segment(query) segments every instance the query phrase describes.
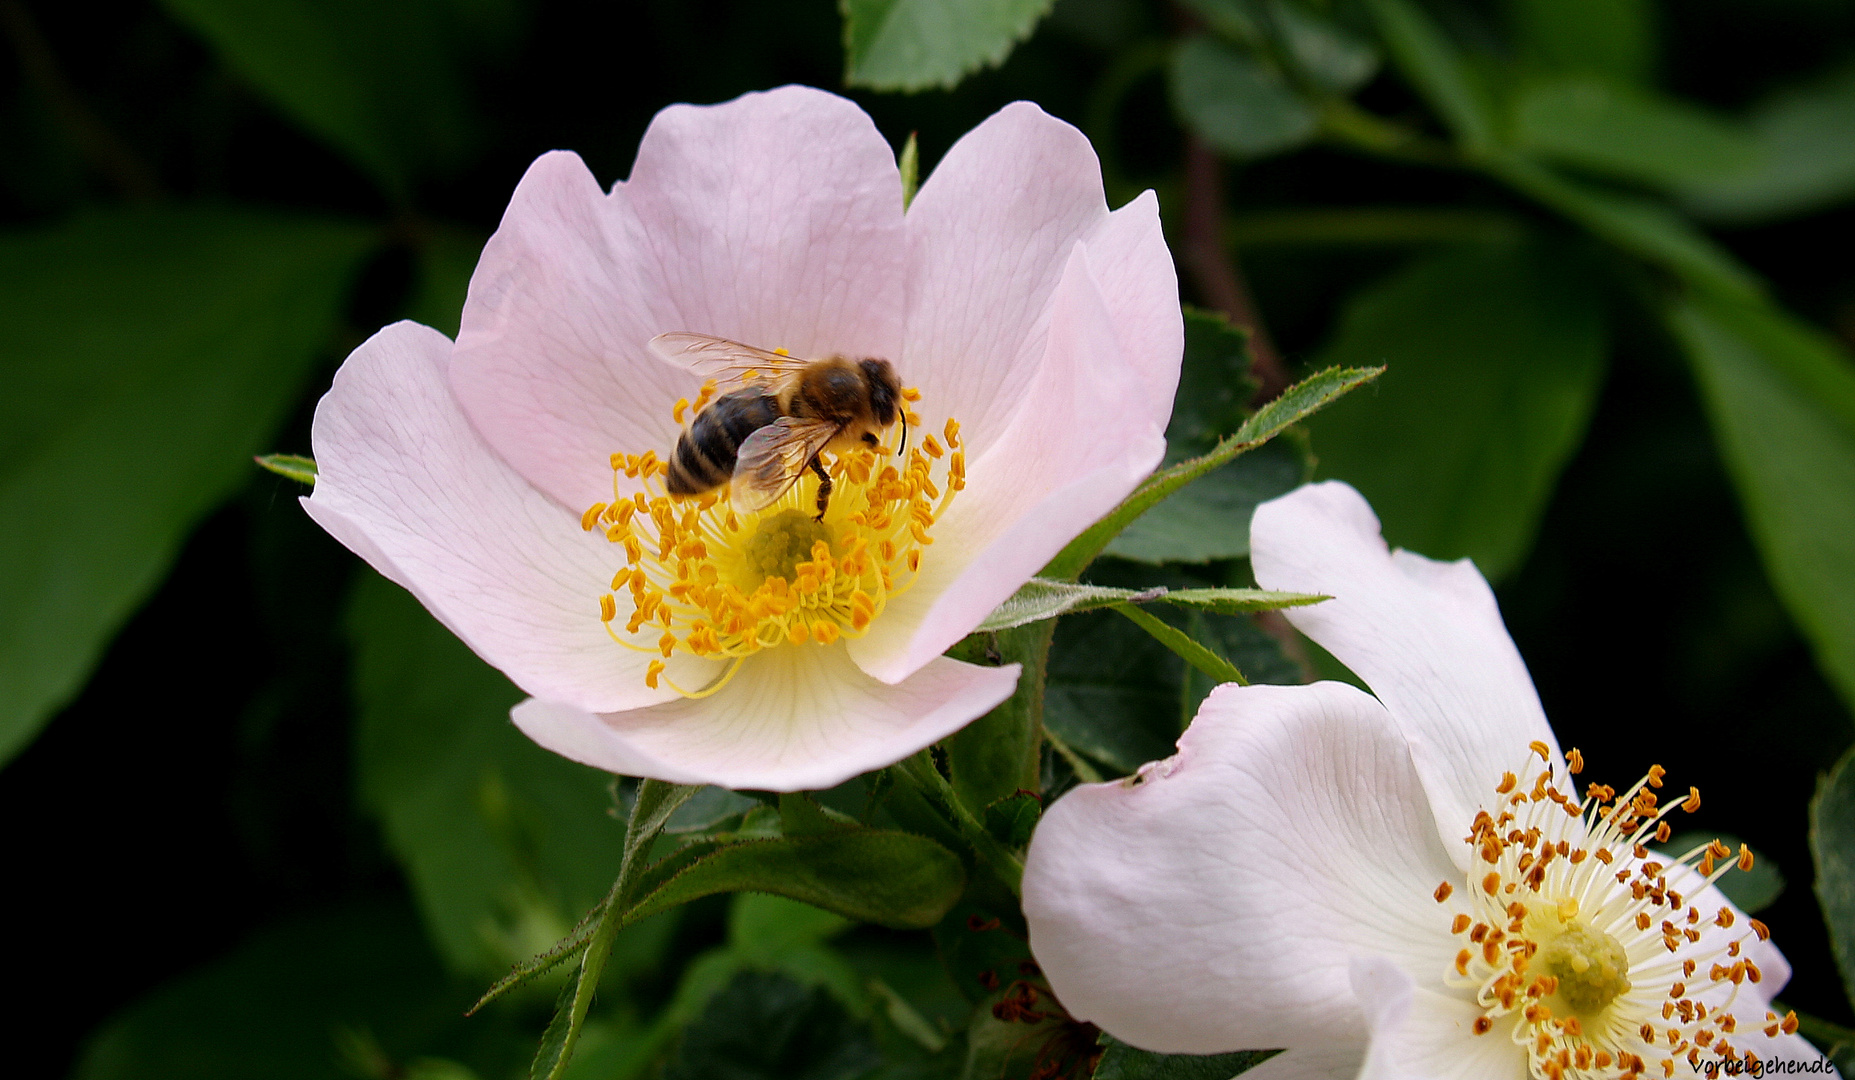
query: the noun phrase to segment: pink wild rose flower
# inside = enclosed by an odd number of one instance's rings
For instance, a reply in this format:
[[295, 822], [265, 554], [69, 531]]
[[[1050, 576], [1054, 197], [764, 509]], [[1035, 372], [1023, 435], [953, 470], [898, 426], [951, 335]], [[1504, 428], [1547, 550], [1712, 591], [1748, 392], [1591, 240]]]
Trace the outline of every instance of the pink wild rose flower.
[[[576, 154], [551, 152], [531, 165], [474, 271], [457, 341], [410, 321], [385, 327], [350, 355], [316, 412], [313, 441], [320, 479], [304, 506], [323, 527], [402, 587], [531, 697], [513, 709], [513, 721], [541, 746], [604, 770], [671, 781], [776, 790], [819, 789], [897, 760], [953, 732], [1012, 694], [1018, 668], [973, 666], [941, 656], [1070, 540], [1124, 497], [1159, 462], [1183, 348], [1176, 280], [1151, 191], [1110, 214], [1087, 139], [1027, 102], [1008, 106], [952, 146], [906, 212], [895, 156], [867, 116], [850, 101], [811, 88], [787, 87], [709, 107], [674, 106], [659, 112], [642, 140], [630, 178], [603, 191]], [[814, 522], [817, 478], [807, 470], [772, 506], [742, 511], [722, 488], [691, 499], [668, 496], [664, 464], [695, 415], [732, 385], [655, 355], [651, 340], [664, 333], [708, 335], [805, 358], [885, 358], [906, 390], [907, 447], [897, 422], [873, 445], [839, 446], [823, 458], [835, 486], [825, 518]]]

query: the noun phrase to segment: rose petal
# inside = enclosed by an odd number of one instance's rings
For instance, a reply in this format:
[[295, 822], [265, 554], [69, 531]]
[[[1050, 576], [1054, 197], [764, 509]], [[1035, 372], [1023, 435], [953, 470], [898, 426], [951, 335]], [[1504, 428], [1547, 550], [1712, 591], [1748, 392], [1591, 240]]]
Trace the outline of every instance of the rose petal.
[[674, 701], [628, 712], [599, 715], [554, 702], [532, 698], [513, 709], [514, 722], [537, 743], [564, 756], [607, 771], [684, 783], [776, 791], [824, 789], [902, 758], [951, 733], [1011, 695], [1020, 672], [1017, 665], [989, 669], [939, 657], [907, 680], [892, 687], [862, 674], [841, 647], [794, 646], [770, 650], [748, 658], [729, 684], [709, 698]]
[[1110, 216], [1103, 193], [1098, 160], [1084, 135], [1028, 102], [1017, 102], [999, 111], [952, 146], [923, 186], [908, 212], [908, 312], [902, 377], [924, 393], [919, 410], [935, 432], [949, 415], [959, 418], [975, 457], [1004, 435], [1020, 405], [1030, 402], [1052, 316], [1050, 302], [1078, 240], [1100, 245], [1095, 266], [1109, 300], [1109, 317], [1126, 349], [1114, 362], [1131, 367], [1136, 377], [1119, 408], [1142, 413], [1163, 428], [1171, 408], [1182, 344], [1176, 278], [1158, 226], [1156, 200], [1146, 195]]
[[1348, 685], [1321, 682], [1312, 686], [1221, 686], [1206, 701], [1172, 759], [1147, 767], [1139, 784], [1088, 785], [1070, 792], [1050, 809], [1034, 834], [1022, 888], [1033, 952], [1069, 1012], [1136, 1046], [1161, 1052], [1214, 1053], [1246, 1048], [1311, 1047], [1362, 1040], [1366, 1024], [1349, 984], [1349, 963], [1356, 954], [1386, 955], [1411, 971], [1445, 971], [1454, 952], [1446, 912], [1431, 897], [1439, 882], [1457, 875], [1437, 836], [1404, 742], [1378, 702]]
[[1354, 958], [1350, 970], [1351, 987], [1366, 1016], [1372, 1036], [1357, 1080], [1526, 1080], [1529, 1074], [1528, 1053], [1509, 1038], [1511, 1023], [1478, 1037], [1471, 1026], [1483, 1011], [1466, 997], [1420, 988], [1407, 971], [1381, 956], [1363, 956]]
[[920, 574], [906, 592], [894, 597], [866, 635], [851, 644], [851, 655], [871, 674], [890, 683], [908, 675], [968, 633], [1073, 538], [1118, 503], [1156, 466], [1165, 452], [1161, 426], [1137, 410], [1122, 408], [1134, 391], [1134, 377], [1120, 348], [1107, 306], [1091, 267], [1090, 248], [1077, 244], [1052, 302], [1047, 348], [1035, 380], [1023, 389], [1028, 405], [986, 453], [968, 460], [969, 483], [933, 528], [934, 543], [923, 554]]
[[1364, 1061], [1365, 1048], [1362, 1035], [1357, 1041], [1337, 1036], [1324, 1045], [1289, 1049], [1242, 1074], [1243, 1080], [1355, 1080]]
[[646, 346], [657, 333], [694, 330], [806, 356], [833, 353], [898, 357], [902, 346], [905, 252], [899, 177], [892, 151], [862, 109], [842, 98], [806, 87], [785, 87], [714, 106], [671, 106], [658, 114], [641, 142], [631, 178], [603, 194], [576, 155], [551, 153], [530, 167], [473, 275], [451, 376], [459, 398], [485, 438], [527, 478], [571, 508], [611, 497], [607, 456], [614, 451], [670, 453], [678, 433], [668, 414], [678, 396], [693, 396], [699, 380], [654, 358]]
[[598, 600], [618, 564], [603, 536], [582, 532], [575, 516], [529, 486], [477, 436], [452, 398], [444, 375], [452, 345], [441, 333], [404, 321], [379, 331], [350, 355], [316, 410], [312, 441], [320, 473], [312, 496], [302, 501], [312, 517], [391, 579], [407, 588], [474, 650], [528, 692], [594, 709], [634, 708], [670, 696], [643, 685], [646, 656], [611, 642], [598, 618]]
[[[1542, 741], [1557, 754], [1557, 745], [1524, 664], [1505, 629], [1491, 589], [1469, 561], [1441, 564], [1407, 552], [1390, 553], [1380, 535], [1378, 521], [1361, 495], [1342, 482], [1328, 482], [1304, 487], [1258, 507], [1251, 525], [1252, 564], [1258, 584], [1265, 589], [1325, 593], [1334, 599], [1284, 612], [1293, 624], [1360, 676], [1384, 704], [1405, 735], [1443, 837], [1461, 837], [1502, 776], [1526, 762], [1529, 742]], [[1451, 855], [1465, 871], [1472, 852], [1456, 843]]]

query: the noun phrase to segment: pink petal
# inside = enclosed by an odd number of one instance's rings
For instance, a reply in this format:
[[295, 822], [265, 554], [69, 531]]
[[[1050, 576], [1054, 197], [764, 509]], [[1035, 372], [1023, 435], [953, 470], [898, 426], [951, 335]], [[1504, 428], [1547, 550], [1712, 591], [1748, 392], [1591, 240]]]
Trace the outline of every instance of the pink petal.
[[1047, 347], [1033, 381], [1021, 389], [1027, 404], [990, 448], [968, 460], [969, 486], [957, 495], [933, 530], [934, 544], [923, 553], [920, 575], [908, 591], [894, 598], [864, 637], [851, 643], [851, 655], [871, 674], [890, 683], [905, 677], [966, 635], [1074, 537], [1116, 505], [1156, 466], [1165, 452], [1161, 422], [1124, 404], [1138, 392], [1136, 378], [1119, 347], [1115, 325], [1092, 268], [1091, 248], [1079, 243], [1071, 253], [1063, 280], [1051, 300]]
[[1134, 372], [1132, 389], [1119, 408], [1146, 416], [1163, 428], [1171, 409], [1182, 344], [1176, 277], [1159, 226], [1156, 202], [1148, 193], [1110, 216], [1102, 190], [1099, 163], [1085, 136], [1026, 101], [1002, 109], [951, 147], [922, 188], [908, 211], [908, 308], [905, 355], [897, 371], [925, 395], [919, 409], [935, 432], [948, 415], [959, 418], [975, 456], [1004, 434], [1035, 381], [1052, 316], [1050, 301], [1077, 241], [1089, 241], [1121, 352], [1113, 361]]
[[644, 656], [612, 643], [598, 617], [598, 600], [618, 564], [604, 538], [583, 532], [575, 516], [528, 485], [477, 436], [451, 396], [445, 375], [452, 345], [442, 334], [404, 321], [379, 331], [350, 355], [316, 410], [312, 439], [320, 474], [312, 496], [302, 500], [310, 515], [389, 578], [409, 589], [470, 647], [528, 692], [595, 709], [634, 708], [668, 696], [643, 686]]
[[693, 398], [699, 381], [651, 356], [646, 343], [658, 333], [681, 330], [717, 335], [805, 356], [832, 353], [897, 357], [902, 344], [904, 239], [899, 178], [892, 151], [865, 114], [847, 100], [808, 87], [785, 87], [714, 106], [673, 106], [658, 113], [641, 143], [631, 178], [604, 194], [576, 156], [560, 152], [539, 158], [524, 178], [473, 276], [451, 376], [460, 401], [489, 442], [528, 479], [572, 508], [611, 497], [607, 456], [615, 451], [669, 453], [677, 435], [669, 410], [679, 395]]
[[1483, 1012], [1466, 994], [1441, 993], [1415, 984], [1408, 972], [1383, 957], [1355, 957], [1349, 970], [1353, 992], [1367, 1018], [1371, 1039], [1357, 1080], [1525, 1080], [1529, 1075], [1528, 1052], [1511, 1041], [1511, 1023], [1479, 1037], [1473, 1034], [1472, 1024]]
[[[1442, 836], [1461, 837], [1506, 770], [1521, 771], [1531, 741], [1542, 741], [1556, 753], [1558, 748], [1525, 666], [1506, 631], [1492, 591], [1470, 561], [1443, 564], [1406, 552], [1389, 553], [1379, 531], [1379, 524], [1363, 497], [1342, 482], [1306, 486], [1258, 507], [1251, 525], [1252, 566], [1262, 588], [1330, 594], [1331, 601], [1284, 612], [1293, 624], [1359, 675], [1380, 699], [1408, 740]], [[1465, 870], [1471, 853], [1465, 845], [1454, 845], [1453, 856]]]
[[953, 732], [1010, 696], [1020, 673], [1017, 665], [989, 669], [939, 657], [904, 682], [890, 686], [861, 673], [843, 649], [794, 645], [751, 656], [729, 684], [709, 698], [675, 701], [636, 710], [598, 715], [560, 703], [531, 698], [514, 709], [513, 720], [535, 742], [566, 757], [615, 773], [736, 788], [782, 791], [822, 789], [896, 761]]
[[1051, 807], [1033, 837], [1022, 890], [1033, 952], [1069, 1012], [1136, 1046], [1161, 1052], [1214, 1053], [1246, 1048], [1313, 1048], [1362, 1043], [1367, 1025], [1348, 979], [1354, 956], [1387, 956], [1408, 971], [1442, 973], [1454, 954], [1448, 912], [1431, 898], [1440, 881], [1459, 877], [1437, 834], [1402, 737], [1376, 701], [1343, 683], [1309, 686], [1221, 686], [1203, 705], [1174, 758], [1147, 767], [1140, 783], [1091, 785], [1074, 790]]

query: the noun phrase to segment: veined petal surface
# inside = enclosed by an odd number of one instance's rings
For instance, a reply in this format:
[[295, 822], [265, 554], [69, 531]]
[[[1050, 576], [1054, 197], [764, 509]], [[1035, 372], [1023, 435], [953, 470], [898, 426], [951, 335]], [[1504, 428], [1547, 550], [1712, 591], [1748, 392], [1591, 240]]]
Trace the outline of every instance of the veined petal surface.
[[1364, 1042], [1368, 1024], [1351, 987], [1350, 966], [1356, 956], [1384, 956], [1410, 972], [1445, 971], [1454, 952], [1430, 893], [1454, 868], [1438, 837], [1403, 739], [1376, 700], [1342, 683], [1292, 687], [1227, 685], [1215, 690], [1179, 743], [1178, 755], [1143, 769], [1140, 781], [1078, 787], [1051, 807], [1038, 828], [1025, 869], [1024, 900], [1034, 954], [1071, 1013], [1136, 1046], [1160, 1052], [1205, 1054], [1252, 1048], [1314, 1048]]
[[379, 331], [351, 355], [317, 408], [312, 439], [320, 473], [313, 494], [302, 501], [311, 516], [391, 579], [408, 588], [459, 637], [526, 691], [596, 711], [632, 708], [672, 696], [643, 685], [645, 655], [615, 646], [597, 617], [596, 599], [611, 574], [609, 546], [602, 537], [582, 532], [576, 516], [530, 486], [478, 436], [452, 397], [446, 375], [453, 344], [435, 330], [404, 321]]

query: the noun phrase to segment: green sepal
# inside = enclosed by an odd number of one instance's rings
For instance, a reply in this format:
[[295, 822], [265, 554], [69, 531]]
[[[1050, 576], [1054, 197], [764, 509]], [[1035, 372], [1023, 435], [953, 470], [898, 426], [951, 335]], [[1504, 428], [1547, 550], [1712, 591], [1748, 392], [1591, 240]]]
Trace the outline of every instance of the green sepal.
[[1018, 849], [1028, 845], [1031, 835], [1042, 813], [1042, 799], [1034, 792], [1022, 790], [986, 806], [982, 816], [985, 827], [996, 838], [1008, 847]]
[[1127, 499], [1065, 547], [1040, 573], [1040, 577], [1072, 581], [1128, 524], [1191, 481], [1268, 441], [1339, 397], [1377, 377], [1384, 368], [1328, 368], [1294, 385], [1250, 416], [1236, 432], [1220, 442], [1213, 451], [1150, 475]]
[[1249, 681], [1235, 665], [1186, 634], [1146, 612], [1127, 604], [1116, 604], [1113, 609], [1131, 620], [1192, 666], [1210, 677], [1217, 683], [1235, 682], [1240, 685], [1249, 685]]
[[1140, 590], [1096, 586], [1034, 577], [979, 625], [978, 632], [1003, 630], [1062, 615], [1129, 603], [1161, 602], [1223, 614], [1244, 614], [1310, 605], [1331, 598], [1323, 595], [1240, 588], [1203, 588], [1171, 590], [1161, 586]]
[[313, 487], [317, 480], [318, 474], [317, 464], [312, 458], [305, 456], [282, 454], [257, 455], [253, 460], [261, 467], [278, 475]]

